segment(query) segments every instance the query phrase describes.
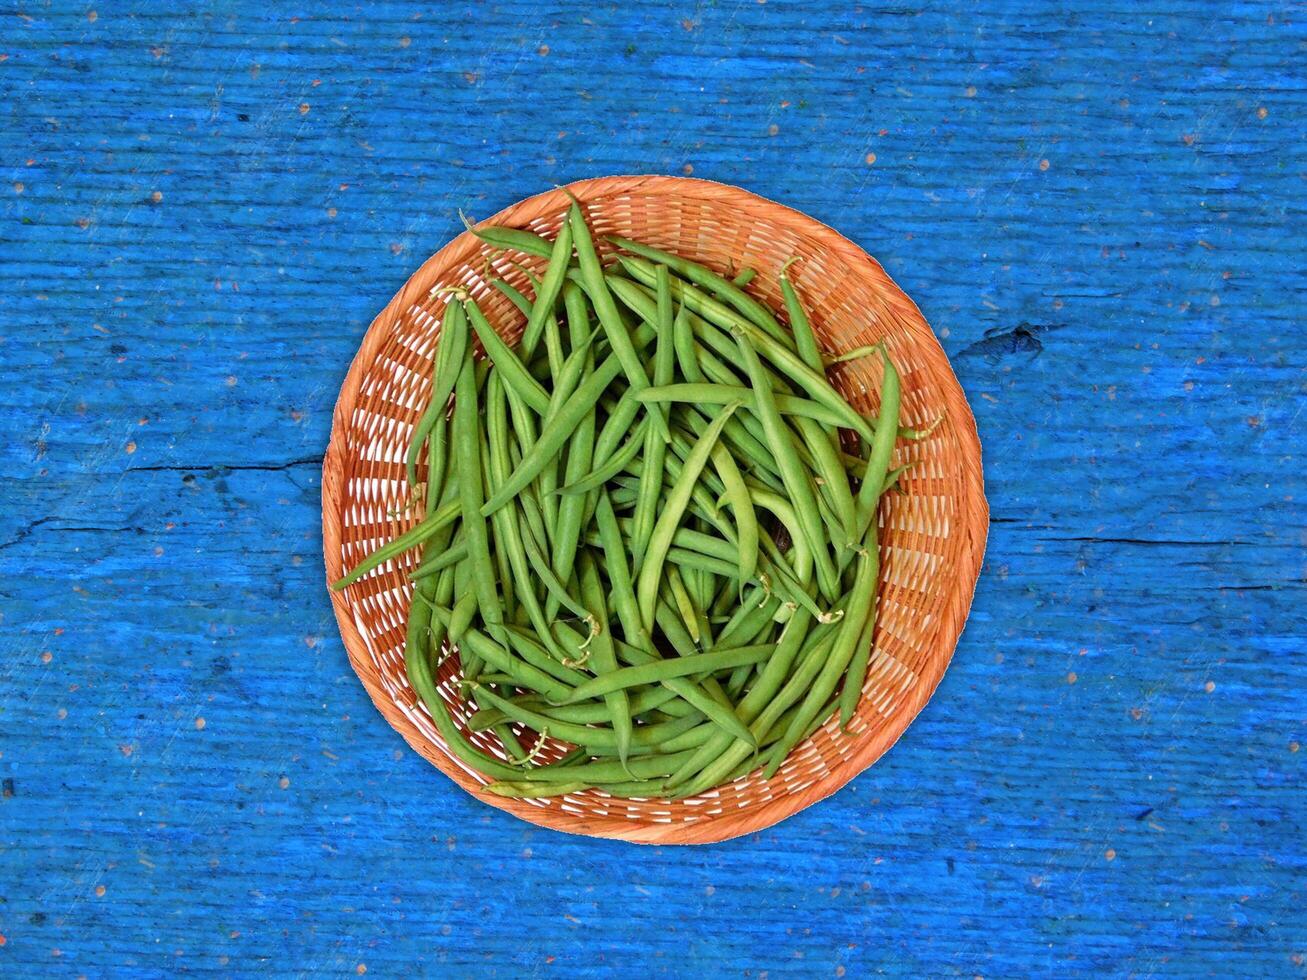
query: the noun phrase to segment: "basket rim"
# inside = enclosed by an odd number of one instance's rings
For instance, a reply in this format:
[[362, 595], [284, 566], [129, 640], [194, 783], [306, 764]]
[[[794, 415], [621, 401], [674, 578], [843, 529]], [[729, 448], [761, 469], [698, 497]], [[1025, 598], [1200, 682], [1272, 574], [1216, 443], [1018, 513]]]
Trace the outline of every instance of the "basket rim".
[[774, 219], [842, 257], [855, 277], [875, 280], [878, 289], [894, 297], [897, 309], [916, 329], [943, 381], [951, 426], [956, 431], [964, 486], [959, 506], [964, 544], [953, 591], [941, 611], [936, 654], [888, 721], [851, 754], [801, 790], [782, 792], [763, 802], [691, 821], [657, 822], [584, 814], [479, 792], [484, 784], [461, 762], [419, 730], [382, 685], [369, 647], [356, 621], [348, 590], [330, 591], [329, 584], [343, 575], [342, 537], [346, 484], [346, 434], [365, 376], [398, 319], [423, 295], [434, 274], [480, 244], [469, 230], [461, 232], [423, 262], [371, 322], [349, 367], [333, 412], [331, 435], [323, 463], [322, 486], [323, 545], [328, 590], [349, 662], [383, 717], [416, 751], [476, 799], [539, 826], [575, 834], [654, 844], [714, 843], [766, 829], [837, 791], [884, 755], [905, 732], [933, 694], [950, 664], [969, 613], [984, 554], [988, 528], [988, 506], [984, 494], [980, 442], [973, 414], [942, 346], [915, 304], [867, 252], [829, 226], [797, 210], [733, 185], [696, 178], [659, 175], [590, 177], [517, 201], [480, 223], [519, 226], [566, 208], [572, 194], [579, 202], [622, 195], [636, 195], [651, 189], [768, 212]]

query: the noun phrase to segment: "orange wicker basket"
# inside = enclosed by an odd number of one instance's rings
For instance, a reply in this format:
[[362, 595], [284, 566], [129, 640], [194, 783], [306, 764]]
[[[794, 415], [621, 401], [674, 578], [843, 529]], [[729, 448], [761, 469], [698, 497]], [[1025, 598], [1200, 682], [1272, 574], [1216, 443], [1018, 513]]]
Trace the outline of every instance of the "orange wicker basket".
[[[415, 553], [389, 563], [332, 598], [349, 659], [382, 714], [418, 752], [472, 794], [534, 824], [574, 833], [660, 844], [711, 843], [766, 828], [831, 794], [877, 760], [905, 730], [939, 684], [963, 626], [980, 568], [988, 524], [978, 437], [970, 409], [943, 351], [917, 308], [872, 258], [830, 228], [791, 209], [737, 188], [703, 180], [654, 176], [625, 176], [590, 179], [526, 199], [489, 219], [492, 224], [525, 228], [553, 238], [567, 210], [569, 192], [581, 200], [596, 236], [620, 234], [679, 254], [725, 273], [749, 266], [759, 271], [749, 291], [782, 310], [777, 275], [787, 259], [799, 258], [790, 271], [824, 349], [833, 353], [884, 340], [902, 375], [904, 424], [919, 427], [943, 419], [926, 440], [898, 445], [894, 465], [913, 462], [902, 483], [905, 494], [888, 494], [881, 509], [881, 598], [872, 659], [851, 734], [843, 734], [834, 718], [794, 750], [771, 781], [756, 771], [701, 796], [677, 801], [615, 799], [593, 790], [548, 800], [510, 800], [477, 791], [488, 781], [449, 752], [406, 678], [403, 651]], [[373, 321], [341, 389], [323, 471], [323, 523], [327, 578], [334, 581], [379, 544], [407, 530], [422, 517], [421, 501], [409, 500], [403, 461], [412, 426], [425, 407], [443, 299], [431, 297], [433, 287], [458, 284], [469, 289], [498, 331], [515, 340], [524, 319], [487, 280], [496, 276], [529, 291], [525, 268], [540, 274], [545, 260], [500, 254], [464, 232], [426, 261]], [[855, 405], [874, 412], [879, 384], [879, 359], [868, 357], [838, 365], [832, 380]], [[445, 658], [439, 690], [460, 726], [469, 714], [458, 694], [458, 657]], [[505, 753], [490, 731], [469, 736], [481, 749], [501, 757]], [[563, 748], [548, 744], [542, 758], [558, 758]]]

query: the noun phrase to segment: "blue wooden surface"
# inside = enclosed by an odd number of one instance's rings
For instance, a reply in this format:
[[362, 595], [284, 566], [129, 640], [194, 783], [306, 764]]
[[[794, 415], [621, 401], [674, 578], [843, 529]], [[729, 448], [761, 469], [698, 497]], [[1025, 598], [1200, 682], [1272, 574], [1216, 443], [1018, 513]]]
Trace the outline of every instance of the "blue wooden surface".
[[[749, 0], [568, 6], [526, 0], [467, 6], [214, 4], [88, 3], [11, 5], [0, 24], [0, 373], [0, 975], [426, 971], [478, 976], [950, 974], [1303, 974], [1306, 945], [1303, 763], [1307, 574], [1304, 208], [1307, 14], [1283, 4], [991, 4], [980, 18], [909, 4], [838, 7]], [[971, 621], [939, 692], [897, 748], [835, 797], [765, 833], [707, 849], [644, 848], [543, 832], [475, 802], [408, 750], [374, 710], [348, 666], [322, 585], [318, 473], [335, 395], [367, 322], [419, 262], [458, 231], [457, 207], [479, 216], [561, 181], [611, 172], [692, 172], [774, 197], [833, 224], [878, 257], [921, 306], [950, 355], [979, 419], [994, 526]]]

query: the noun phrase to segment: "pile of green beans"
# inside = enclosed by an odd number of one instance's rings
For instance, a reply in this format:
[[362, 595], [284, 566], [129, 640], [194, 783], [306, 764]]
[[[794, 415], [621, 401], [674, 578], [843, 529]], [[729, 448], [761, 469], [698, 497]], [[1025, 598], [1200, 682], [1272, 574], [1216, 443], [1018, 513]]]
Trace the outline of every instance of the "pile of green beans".
[[[698, 794], [760, 766], [769, 779], [793, 748], [837, 712], [847, 732], [868, 668], [879, 581], [876, 507], [902, 471], [889, 469], [896, 439], [922, 435], [899, 427], [900, 378], [883, 347], [867, 347], [826, 359], [786, 269], [780, 273], [785, 319], [745, 291], [752, 269], [728, 280], [695, 263], [633, 241], [613, 238], [615, 261], [603, 264], [580, 207], [574, 203], [555, 240], [507, 227], [475, 230], [495, 249], [548, 259], [531, 299], [501, 280], [494, 283], [526, 317], [519, 343], [506, 344], [465, 289], [447, 289], [428, 407], [416, 425], [406, 460], [407, 478], [426, 515], [414, 528], [382, 546], [333, 586], [341, 589], [412, 548], [422, 548], [407, 631], [407, 675], [453, 753], [492, 781], [485, 789], [502, 796], [540, 798], [596, 788], [619, 798], [679, 798]], [[884, 367], [878, 418], [861, 414], [828, 382], [827, 369], [835, 361], [879, 355]], [[460, 727], [436, 689], [439, 659], [455, 649], [460, 659], [462, 693], [474, 714]], [[561, 760], [543, 763], [540, 750], [548, 737], [574, 746]], [[492, 755], [472, 743], [467, 732], [494, 732], [505, 751]]]

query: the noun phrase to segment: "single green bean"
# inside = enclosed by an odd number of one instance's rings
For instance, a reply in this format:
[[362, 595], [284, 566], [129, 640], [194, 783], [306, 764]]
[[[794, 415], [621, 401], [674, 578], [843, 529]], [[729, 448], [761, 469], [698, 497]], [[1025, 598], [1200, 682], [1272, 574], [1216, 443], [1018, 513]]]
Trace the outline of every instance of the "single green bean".
[[533, 233], [522, 230], [498, 226], [484, 226], [476, 229], [464, 216], [463, 220], [468, 230], [483, 241], [498, 249], [512, 250], [545, 258], [550, 258], [554, 244], [547, 239]]
[[[701, 685], [690, 678], [679, 677], [662, 680], [662, 684], [707, 717], [722, 730], [747, 740], [752, 738], [747, 726], [736, 716], [734, 707], [717, 686], [706, 678]], [[657, 656], [629, 643], [618, 642], [615, 646], [623, 661], [629, 665], [636, 666], [660, 662]], [[563, 642], [577, 643], [581, 638], [565, 624], [555, 624], [555, 628]], [[676, 614], [660, 602], [660, 625], [676, 618]], [[694, 653], [691, 645], [684, 653]]]
[[446, 306], [441, 322], [437, 349], [433, 369], [433, 381], [430, 399], [427, 406], [415, 427], [406, 462], [407, 474], [410, 485], [416, 485], [416, 462], [421, 449], [436, 422], [447, 414], [449, 399], [462, 364], [468, 341], [468, 328], [466, 314], [461, 303], [452, 299]]
[[[534, 590], [534, 579], [526, 553], [522, 530], [517, 514], [513, 508], [501, 508], [492, 517], [498, 551], [506, 560], [512, 576], [519, 585], [516, 596], [536, 632], [549, 643], [555, 656], [562, 657], [562, 652], [552, 644], [547, 619]], [[489, 385], [487, 390], [486, 429], [489, 444], [488, 465], [492, 485], [500, 485], [507, 477], [510, 466], [503, 386], [501, 382], [494, 387], [493, 396]]]
[[591, 617], [586, 607], [568, 592], [565, 585], [553, 572], [549, 561], [534, 540], [529, 536], [524, 536], [524, 545], [533, 566], [534, 574], [538, 576], [550, 595], [557, 604], [570, 610], [579, 618], [587, 620]]
[[[579, 786], [600, 787], [609, 783], [629, 783], [633, 778], [638, 779], [668, 775], [693, 754], [693, 748], [679, 752], [633, 758], [626, 765], [617, 760], [607, 760], [565, 764], [555, 763], [534, 768], [529, 773], [531, 781], [553, 783], [571, 783]], [[522, 772], [510, 769], [505, 777], [483, 770], [488, 775], [494, 775], [499, 779], [513, 780], [521, 778]]]
[[637, 595], [642, 621], [647, 629], [652, 630], [654, 617], [654, 606], [663, 559], [700, 474], [723, 427], [738, 405], [732, 404], [725, 407], [700, 438], [685, 463], [679, 478], [667, 496], [651, 537], [649, 548], [637, 577]]
[[[666, 441], [652, 426], [645, 429], [645, 440], [643, 456], [643, 478], [637, 493], [631, 541], [631, 553], [634, 566], [639, 567], [644, 558], [657, 516], [657, 506], [661, 494], [663, 470], [666, 451]], [[664, 282], [660, 279], [656, 310], [657, 342], [654, 361], [653, 385], [667, 385], [674, 375], [676, 354], [674, 336], [674, 317], [670, 316], [670, 287], [664, 292]]]
[[[801, 442], [809, 449], [813, 462], [813, 468], [819, 479], [819, 504], [823, 498], [829, 504], [836, 523], [826, 522], [832, 541], [847, 540], [848, 529], [855, 525], [855, 504], [847, 473], [842, 466], [836, 448], [821, 425], [811, 419], [800, 417], [793, 420], [793, 425]], [[842, 532], [842, 536], [836, 537], [836, 531]]]
[[701, 646], [702, 636], [699, 626], [699, 619], [694, 603], [687, 590], [679, 569], [674, 563], [665, 560], [662, 586], [670, 598], [670, 603], [680, 616], [695, 647]]
[[515, 287], [503, 279], [495, 278], [490, 283], [511, 301], [518, 311], [529, 317], [533, 309], [533, 303]]
[[539, 382], [530, 374], [517, 356], [489, 323], [475, 302], [469, 299], [467, 306], [469, 320], [493, 364], [502, 374], [505, 385], [511, 388], [540, 416], [544, 416], [549, 410], [549, 396]]
[[[620, 315], [608, 286], [588, 228], [579, 205], [574, 201], [568, 214], [576, 249], [582, 285], [631, 386], [638, 391], [648, 386], [649, 380], [626, 325]], [[653, 424], [665, 432], [665, 426], [660, 419]]]
[[[566, 582], [571, 575], [585, 518], [587, 495], [564, 495], [558, 503], [558, 515], [553, 531], [552, 569], [560, 581]], [[593, 408], [580, 422], [569, 440], [563, 478], [567, 485], [580, 482], [591, 470], [595, 442], [596, 417]], [[546, 609], [551, 617], [558, 608], [554, 602], [547, 602]]]
[[[511, 699], [523, 707], [552, 719], [579, 724], [602, 724], [608, 721], [608, 710], [606, 705], [598, 702], [561, 706], [551, 705], [537, 695], [525, 695]], [[629, 696], [632, 717], [637, 717], [657, 709], [677, 717], [682, 717], [691, 713], [702, 715], [682, 700], [669, 688], [659, 685]], [[495, 709], [490, 709], [484, 712], [478, 712], [468, 719], [468, 728], [473, 731], [483, 731], [507, 717]]]
[[787, 273], [788, 265], [781, 270], [780, 281], [782, 295], [798, 355], [813, 371], [825, 374], [825, 367], [818, 342], [805, 310]]
[[[331, 585], [332, 590], [338, 591], [352, 584], [383, 563], [424, 542], [443, 528], [450, 525], [462, 515], [459, 500], [453, 500], [441, 506], [407, 531], [376, 549], [365, 558], [346, 575]], [[465, 481], [454, 481], [460, 484]]]
[[856, 524], [851, 530], [856, 539], [861, 538], [866, 529], [874, 523], [876, 507], [884, 486], [897, 432], [901, 392], [899, 374], [883, 347], [882, 356], [884, 370], [881, 393], [881, 407], [868, 463], [857, 498]]
[[[592, 654], [590, 660], [593, 670], [600, 675], [596, 680], [617, 674], [619, 670], [606, 610], [604, 591], [596, 566], [587, 552], [582, 557], [579, 577], [583, 600], [597, 626], [591, 645]], [[623, 766], [627, 764], [633, 733], [633, 727], [628, 698], [626, 691], [618, 687], [604, 693], [604, 699], [611, 712], [611, 719], [618, 755]], [[581, 699], [549, 697], [550, 702], [574, 702]]]
[[640, 666], [618, 668], [586, 682], [574, 689], [559, 704], [571, 704], [607, 695], [613, 692], [641, 685], [657, 683], [669, 678], [686, 677], [732, 668], [744, 663], [753, 664], [763, 661], [775, 650], [770, 643], [719, 650], [663, 660]]
[[742, 590], [745, 583], [753, 579], [757, 566], [759, 546], [759, 530], [755, 510], [743, 477], [731, 453], [720, 442], [713, 447], [711, 456], [714, 466], [724, 486], [724, 495], [735, 516], [737, 532], [737, 557], [739, 586]]
[[[550, 736], [571, 743], [585, 746], [592, 751], [612, 751], [618, 748], [618, 740], [614, 730], [594, 727], [566, 722], [532, 710], [482, 687], [480, 690], [489, 704], [502, 712], [509, 718], [529, 726], [539, 732], [548, 731]], [[632, 733], [630, 747], [645, 747], [656, 746], [676, 736], [681, 735], [700, 725], [703, 716], [694, 713], [668, 722], [640, 727]]]
[[478, 417], [479, 411], [470, 350], [465, 353], [464, 364], [456, 382], [453, 421], [453, 448], [463, 476], [458, 482], [462, 524], [468, 554], [465, 560], [469, 566], [472, 586], [476, 594], [478, 610], [491, 635], [498, 639], [503, 618], [501, 605], [495, 590], [495, 574], [490, 552], [489, 534], [484, 517], [480, 515], [483, 500], [482, 467]]
[[521, 341], [522, 350], [528, 357], [533, 353], [547, 321], [553, 314], [554, 305], [565, 281], [572, 253], [572, 230], [570, 222], [563, 222], [551, 250], [548, 268], [537, 289], [533, 307], [530, 313]]

